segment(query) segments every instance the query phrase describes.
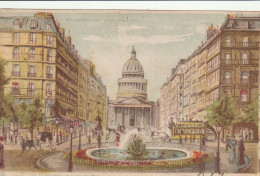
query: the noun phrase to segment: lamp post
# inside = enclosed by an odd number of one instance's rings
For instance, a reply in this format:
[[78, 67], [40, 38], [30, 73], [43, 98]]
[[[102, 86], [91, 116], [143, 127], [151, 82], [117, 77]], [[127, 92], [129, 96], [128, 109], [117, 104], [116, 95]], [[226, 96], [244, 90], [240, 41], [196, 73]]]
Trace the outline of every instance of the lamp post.
[[79, 129], [79, 143], [78, 150], [81, 150], [81, 136], [82, 126], [80, 124]]
[[72, 125], [69, 127], [70, 136], [71, 134], [70, 146], [69, 155], [69, 159], [68, 172], [72, 172], [73, 167], [72, 160], [72, 135], [74, 131], [74, 129]]
[[56, 121], [56, 143], [58, 144], [59, 141], [58, 136], [58, 125], [59, 121], [57, 119]]
[[218, 135], [218, 139], [217, 150], [216, 163], [215, 167], [216, 165], [215, 171], [216, 173], [220, 173], [220, 154], [219, 149], [220, 141], [220, 137], [221, 127], [219, 123], [216, 125], [216, 130]]

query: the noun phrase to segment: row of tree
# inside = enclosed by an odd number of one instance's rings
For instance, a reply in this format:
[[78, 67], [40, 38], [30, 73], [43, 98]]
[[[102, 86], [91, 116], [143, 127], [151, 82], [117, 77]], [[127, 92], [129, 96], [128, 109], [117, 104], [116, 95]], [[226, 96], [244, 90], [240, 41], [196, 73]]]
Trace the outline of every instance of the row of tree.
[[257, 139], [258, 133], [258, 98], [254, 99], [248, 106], [243, 109], [243, 118], [239, 118], [241, 117], [239, 113], [236, 109], [235, 107], [235, 103], [234, 99], [230, 96], [224, 93], [222, 93], [221, 97], [213, 102], [213, 104], [212, 104], [205, 109], [207, 113], [205, 117], [210, 125], [215, 126], [219, 123], [222, 128], [222, 139], [224, 139], [226, 129], [227, 130], [229, 130], [234, 131], [234, 127], [239, 125], [253, 130], [254, 138]]
[[43, 113], [43, 106], [41, 102], [40, 96], [34, 99], [32, 103], [30, 104], [21, 103], [17, 103], [16, 104], [15, 99], [11, 94], [5, 95], [4, 92], [4, 86], [11, 80], [5, 76], [5, 66], [6, 62], [2, 59], [0, 59], [0, 125], [1, 127], [4, 121], [6, 125], [7, 124], [10, 124], [10, 121], [12, 117], [16, 116], [18, 119], [19, 126], [23, 128], [27, 128], [30, 132], [31, 134], [31, 138], [33, 138], [33, 133], [34, 129], [43, 125], [44, 123], [45, 117]]

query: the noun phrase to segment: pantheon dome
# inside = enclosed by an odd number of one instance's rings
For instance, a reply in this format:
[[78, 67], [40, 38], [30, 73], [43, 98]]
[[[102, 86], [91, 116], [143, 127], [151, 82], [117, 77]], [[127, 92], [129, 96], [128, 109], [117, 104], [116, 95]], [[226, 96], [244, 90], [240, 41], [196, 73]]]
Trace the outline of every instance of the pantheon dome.
[[134, 48], [132, 50], [130, 59], [128, 59], [124, 65], [122, 73], [122, 78], [118, 78], [118, 89], [117, 100], [121, 100], [127, 98], [135, 96], [141, 98], [145, 100], [147, 100], [147, 81], [144, 77], [144, 71], [142, 66], [140, 62], [136, 57], [136, 52]]

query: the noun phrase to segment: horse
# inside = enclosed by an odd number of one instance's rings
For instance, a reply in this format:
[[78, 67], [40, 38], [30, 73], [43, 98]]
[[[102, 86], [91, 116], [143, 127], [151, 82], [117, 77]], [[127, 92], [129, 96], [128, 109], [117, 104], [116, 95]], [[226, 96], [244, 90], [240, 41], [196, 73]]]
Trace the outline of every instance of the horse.
[[153, 141], [157, 139], [161, 139], [162, 141], [166, 142], [166, 140], [170, 139], [169, 135], [167, 133], [163, 132], [158, 132], [152, 131], [151, 136]]
[[20, 145], [21, 145], [22, 149], [22, 151], [20, 155], [23, 153], [27, 146], [28, 148], [29, 146], [29, 151], [33, 146], [37, 151], [37, 148], [36, 147], [38, 142], [36, 141], [38, 140], [32, 141], [34, 140], [27, 140], [22, 138]]

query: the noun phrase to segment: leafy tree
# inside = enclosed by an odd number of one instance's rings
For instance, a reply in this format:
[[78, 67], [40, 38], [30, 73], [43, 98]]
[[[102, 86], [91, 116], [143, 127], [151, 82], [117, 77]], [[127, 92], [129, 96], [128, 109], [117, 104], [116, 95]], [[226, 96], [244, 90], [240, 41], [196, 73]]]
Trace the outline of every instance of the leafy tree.
[[6, 103], [4, 93], [4, 87], [9, 81], [9, 77], [8, 79], [5, 75], [5, 68], [4, 68], [6, 64], [6, 62], [2, 59], [0, 57], [0, 118], [4, 117], [5, 115], [6, 117], [6, 106], [5, 108]]
[[258, 121], [259, 116], [258, 115], [258, 98], [257, 98], [253, 100], [247, 107], [243, 109], [244, 113], [244, 118], [239, 119], [238, 123], [243, 124], [241, 125], [246, 126], [253, 130], [254, 138], [257, 139], [258, 129], [259, 124]]
[[222, 128], [222, 137], [224, 140], [224, 132], [226, 129], [230, 129], [235, 122], [237, 122], [238, 116], [236, 111], [235, 110], [235, 105], [234, 101], [231, 96], [224, 94], [226, 93], [222, 93], [220, 98], [214, 101], [211, 105], [206, 108], [206, 114], [205, 118], [209, 121], [207, 122], [213, 126], [215, 126], [219, 123]]
[[149, 154], [150, 153], [146, 150], [146, 146], [143, 142], [141, 138], [137, 137], [132, 140], [134, 141], [128, 144], [130, 145], [128, 145], [126, 153], [132, 154], [131, 155], [132, 157], [130, 158], [137, 160], [143, 159], [145, 156]]
[[247, 107], [243, 109], [244, 113], [244, 118], [240, 121], [245, 122], [251, 123], [253, 124], [257, 126], [258, 126], [258, 98], [257, 98], [254, 100], [249, 104], [248, 105]]
[[[33, 130], [38, 127], [42, 126], [44, 123], [44, 119], [45, 117], [42, 111], [43, 106], [39, 97], [38, 97], [33, 100], [33, 103], [27, 106], [25, 104], [21, 104], [22, 108], [24, 108], [27, 110], [26, 111], [23, 118], [19, 119], [21, 124], [27, 128], [28, 128], [31, 134], [31, 139], [33, 139]], [[26, 108], [24, 107], [26, 106]]]

